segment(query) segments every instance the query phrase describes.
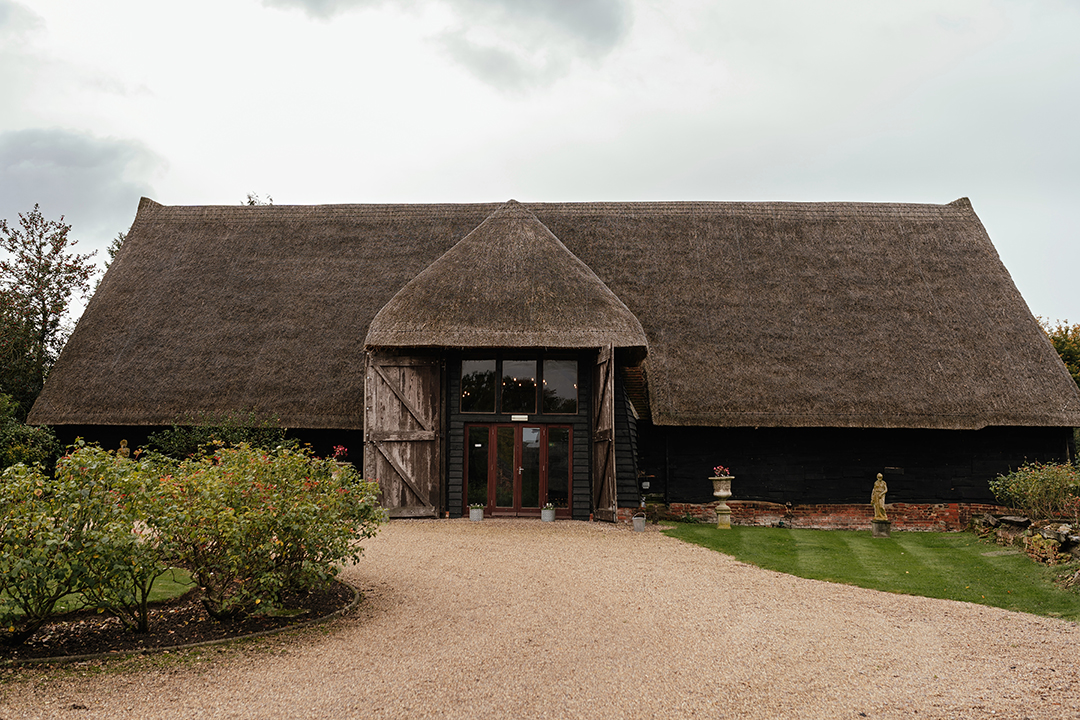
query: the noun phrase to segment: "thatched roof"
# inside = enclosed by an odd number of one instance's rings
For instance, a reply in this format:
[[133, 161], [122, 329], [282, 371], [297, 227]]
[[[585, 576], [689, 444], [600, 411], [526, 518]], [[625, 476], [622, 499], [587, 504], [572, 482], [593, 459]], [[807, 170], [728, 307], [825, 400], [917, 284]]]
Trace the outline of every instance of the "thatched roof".
[[[571, 203], [525, 205], [640, 321], [649, 348], [645, 366], [649, 409], [655, 423], [680, 425], [977, 428], [989, 425], [1080, 425], [1080, 394], [1028, 310], [966, 199], [946, 205], [843, 203]], [[289, 427], [360, 428], [363, 403], [363, 345], [373, 319], [407, 284], [435, 263], [501, 205], [405, 205], [166, 207], [144, 200], [126, 243], [110, 268], [47, 382], [30, 420], [49, 424], [163, 424], [186, 412], [246, 409], [277, 416]]]
[[639, 321], [591, 269], [569, 251], [532, 213], [515, 201], [508, 202], [402, 288], [373, 318], [364, 343], [369, 347], [452, 347], [585, 348], [608, 346], [643, 349], [648, 345]]

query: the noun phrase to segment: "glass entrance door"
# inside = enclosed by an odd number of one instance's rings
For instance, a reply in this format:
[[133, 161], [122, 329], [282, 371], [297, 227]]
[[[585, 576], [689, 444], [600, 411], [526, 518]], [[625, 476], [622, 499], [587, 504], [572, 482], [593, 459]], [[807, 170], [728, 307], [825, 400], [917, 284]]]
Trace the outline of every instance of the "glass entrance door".
[[483, 504], [488, 515], [537, 515], [544, 504], [550, 502], [555, 506], [557, 515], [570, 516], [571, 458], [571, 433], [569, 427], [545, 425], [474, 424], [466, 426], [466, 504]]

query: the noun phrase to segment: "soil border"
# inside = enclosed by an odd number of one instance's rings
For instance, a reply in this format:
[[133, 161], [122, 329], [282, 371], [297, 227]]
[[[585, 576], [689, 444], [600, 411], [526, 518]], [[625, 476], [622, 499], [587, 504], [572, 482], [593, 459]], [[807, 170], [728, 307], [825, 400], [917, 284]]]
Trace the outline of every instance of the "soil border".
[[362, 595], [359, 589], [347, 582], [337, 581], [352, 591], [353, 597], [347, 605], [326, 615], [288, 624], [275, 628], [199, 642], [167, 646], [140, 648], [88, 654], [0, 660], [0, 668], [8, 668], [28, 665], [55, 664], [123, 658], [135, 655], [150, 655], [216, 645], [277, 634], [289, 630], [300, 629], [322, 623], [343, 615], [354, 609], [359, 605]]

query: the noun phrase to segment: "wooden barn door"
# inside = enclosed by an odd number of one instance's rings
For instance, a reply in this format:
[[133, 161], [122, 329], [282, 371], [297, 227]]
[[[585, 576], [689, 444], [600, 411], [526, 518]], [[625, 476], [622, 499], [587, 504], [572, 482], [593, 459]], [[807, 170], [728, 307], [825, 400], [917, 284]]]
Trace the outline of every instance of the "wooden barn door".
[[382, 503], [391, 517], [414, 517], [437, 516], [441, 508], [442, 441], [440, 432], [441, 416], [441, 364], [437, 359], [369, 354], [365, 378], [364, 469], [366, 478], [378, 480], [382, 493]]
[[614, 429], [614, 352], [611, 345], [600, 349], [594, 373], [592, 414], [593, 418], [593, 499], [594, 517], [600, 520], [615, 521], [617, 504]]

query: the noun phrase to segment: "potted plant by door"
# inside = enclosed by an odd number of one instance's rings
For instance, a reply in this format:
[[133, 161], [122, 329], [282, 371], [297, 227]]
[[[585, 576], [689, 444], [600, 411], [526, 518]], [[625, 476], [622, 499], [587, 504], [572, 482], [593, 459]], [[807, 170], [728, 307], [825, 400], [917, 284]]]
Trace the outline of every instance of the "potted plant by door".
[[541, 508], [541, 520], [545, 522], [553, 522], [555, 519], [555, 508], [553, 504], [549, 502]]
[[484, 505], [479, 503], [469, 504], [469, 519], [474, 522], [483, 520], [484, 516]]

